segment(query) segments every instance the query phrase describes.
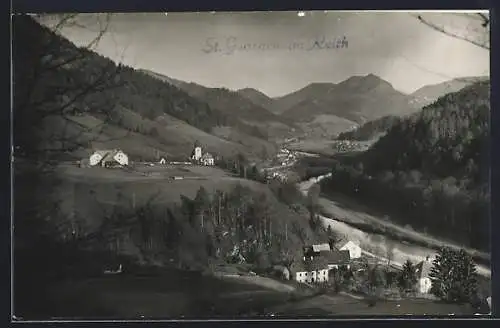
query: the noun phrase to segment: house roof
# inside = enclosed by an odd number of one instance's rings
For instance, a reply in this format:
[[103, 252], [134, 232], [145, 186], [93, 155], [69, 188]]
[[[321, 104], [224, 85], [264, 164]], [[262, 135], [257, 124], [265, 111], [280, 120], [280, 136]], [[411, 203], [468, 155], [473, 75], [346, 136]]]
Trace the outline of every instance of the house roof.
[[[307, 271], [314, 271], [319, 270], [328, 269], [328, 265], [336, 264], [338, 265], [345, 264], [349, 263], [350, 259], [350, 255], [348, 250], [343, 251], [335, 250], [332, 251], [328, 250], [324, 250], [319, 252], [319, 256], [316, 256], [311, 259], [310, 258], [303, 261], [298, 261], [293, 263], [290, 269], [294, 272]], [[306, 246], [305, 249], [309, 249]]]
[[114, 156], [118, 153], [121, 151], [119, 150], [112, 150], [108, 152], [107, 152], [103, 158], [102, 157], [102, 161], [109, 161], [114, 160]]
[[430, 271], [431, 273], [432, 263], [429, 261], [422, 261], [416, 265], [416, 273], [419, 278], [422, 278], [429, 277]]
[[345, 264], [349, 263], [350, 259], [350, 254], [348, 250], [334, 250], [330, 251], [324, 251], [320, 252], [320, 257], [324, 258], [328, 263], [329, 264]]
[[346, 242], [342, 243], [341, 244], [340, 248], [345, 247], [347, 245], [354, 245], [358, 247], [359, 247], [359, 243], [355, 242], [351, 240], [347, 240]]
[[312, 245], [312, 250], [313, 252], [330, 251], [331, 249], [330, 245], [327, 243], [324, 243], [320, 244]]
[[311, 260], [308, 260], [304, 261], [304, 266], [307, 271], [314, 271], [328, 269], [328, 261], [325, 257], [321, 256], [317, 256], [319, 257], [315, 257]]
[[350, 243], [359, 246], [359, 244], [358, 243], [346, 238], [347, 237], [342, 237], [336, 241], [335, 244], [339, 249], [345, 246]]

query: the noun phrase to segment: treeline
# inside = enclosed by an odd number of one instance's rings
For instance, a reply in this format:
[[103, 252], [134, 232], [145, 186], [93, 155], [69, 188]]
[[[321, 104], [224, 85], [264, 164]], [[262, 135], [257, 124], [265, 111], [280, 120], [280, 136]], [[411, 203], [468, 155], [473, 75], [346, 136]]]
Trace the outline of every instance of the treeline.
[[332, 171], [332, 178], [322, 183], [325, 192], [343, 192], [372, 207], [392, 214], [391, 218], [401, 224], [454, 240], [468, 246], [486, 251], [490, 251], [489, 234], [489, 207], [490, 203], [488, 147], [489, 127], [489, 82], [480, 82], [455, 93], [446, 95], [417, 114], [393, 126], [372, 148], [356, 157], [335, 164]]
[[398, 116], [388, 115], [375, 120], [370, 121], [357, 128], [354, 130], [340, 133], [337, 139], [340, 140], [345, 140], [366, 141], [370, 140], [374, 138], [378, 135], [384, 133], [390, 129], [393, 125], [397, 123], [401, 120]]
[[[258, 169], [257, 164], [251, 161], [244, 153], [239, 153], [233, 156], [220, 157], [215, 163], [218, 167], [231, 173], [241, 178], [255, 181], [263, 183], [267, 181], [265, 173]], [[261, 156], [265, 158], [268, 155], [262, 154]], [[265, 149], [262, 150], [265, 152]]]

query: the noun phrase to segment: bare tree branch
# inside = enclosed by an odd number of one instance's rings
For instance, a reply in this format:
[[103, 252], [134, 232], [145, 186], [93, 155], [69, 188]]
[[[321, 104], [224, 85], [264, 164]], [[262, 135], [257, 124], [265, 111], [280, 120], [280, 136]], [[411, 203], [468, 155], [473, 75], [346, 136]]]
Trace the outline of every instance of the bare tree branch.
[[482, 26], [485, 27], [487, 27], [489, 24], [489, 17], [487, 15], [480, 13], [477, 14], [482, 18], [483, 22]]
[[[471, 38], [451, 32], [446, 29], [435, 24], [426, 19], [424, 19], [422, 15], [417, 15], [416, 17], [420, 22], [429, 27], [435, 30], [448, 36], [468, 42], [474, 45], [482, 48], [490, 51], [489, 41], [488, 43], [484, 42], [479, 42]], [[479, 14], [484, 21], [482, 25], [484, 27], [488, 27], [489, 19], [485, 15]], [[487, 29], [484, 33], [490, 33]]]
[[[89, 43], [79, 49], [72, 48], [70, 44], [59, 36], [60, 31], [69, 26], [79, 26], [76, 14], [58, 16], [59, 21], [50, 28], [51, 33], [43, 31], [44, 38], [36, 42], [35, 47], [30, 47], [35, 51], [23, 51], [22, 47], [16, 54], [24, 57], [28, 65], [20, 65], [16, 70], [15, 80], [16, 84], [15, 111], [18, 125], [24, 121], [29, 130], [41, 126], [47, 117], [57, 117], [69, 123], [67, 116], [71, 117], [83, 111], [77, 104], [89, 104], [89, 100], [101, 98], [110, 104], [99, 103], [91, 108], [91, 113], [103, 116], [103, 126], [111, 121], [111, 113], [115, 106], [113, 97], [109, 90], [121, 87], [126, 83], [119, 81], [120, 68], [111, 62], [104, 67], [94, 67], [93, 61], [88, 59], [94, 55], [89, 50], [97, 45], [108, 30], [111, 16], [107, 13], [104, 24], [100, 19], [97, 25], [99, 29]], [[69, 136], [64, 133], [70, 130], [65, 125], [59, 137], [60, 153], [75, 151], [76, 146], [86, 146], [91, 140], [81, 142], [77, 139], [87, 132], [98, 132], [95, 128], [89, 129], [82, 129], [79, 134]], [[52, 135], [48, 140], [54, 144], [56, 135]], [[50, 147], [39, 151], [56, 151]], [[102, 131], [94, 135], [96, 139], [100, 137]], [[15, 130], [27, 130], [17, 126]], [[23, 50], [31, 50], [29, 45]], [[64, 47], [65, 41], [69, 46]]]

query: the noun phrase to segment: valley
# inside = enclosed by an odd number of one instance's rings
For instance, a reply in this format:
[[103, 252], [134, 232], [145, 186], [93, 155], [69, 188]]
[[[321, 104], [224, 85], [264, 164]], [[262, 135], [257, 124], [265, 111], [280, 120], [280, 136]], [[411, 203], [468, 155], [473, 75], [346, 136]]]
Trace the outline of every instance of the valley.
[[[149, 51], [142, 16], [118, 15], [118, 20], [131, 16], [130, 27], [123, 21], [96, 38], [95, 43], [83, 47], [74, 30], [89, 23], [74, 16], [16, 15], [13, 19], [15, 100], [13, 110], [13, 237], [15, 313], [16, 320], [114, 319], [149, 320], [300, 318], [369, 315], [483, 315], [491, 312], [491, 273], [489, 232], [490, 186], [489, 177], [490, 77], [468, 75], [441, 82], [421, 75], [416, 91], [401, 92], [401, 80], [379, 68], [385, 65], [362, 66], [310, 64], [308, 70], [297, 73], [300, 67], [282, 66], [286, 58], [256, 57], [250, 49], [232, 54], [196, 53], [198, 37], [181, 41], [176, 34], [191, 34], [202, 19], [183, 20], [176, 13], [159, 15], [144, 14], [152, 25], [161, 20], [179, 28], [165, 28], [162, 37], [178, 39], [179, 45]], [[110, 54], [112, 33], [135, 47], [135, 61], [120, 61]], [[350, 47], [334, 54], [349, 64], [355, 57]], [[205, 28], [213, 32], [223, 19], [217, 12]], [[259, 23], [266, 27], [270, 18], [261, 17]], [[44, 19], [60, 21], [61, 25], [52, 26]], [[271, 35], [280, 29], [276, 26], [265, 31]], [[236, 15], [238, 23], [249, 19]], [[235, 25], [234, 16], [224, 21]], [[303, 52], [295, 52], [289, 56], [304, 56]]]

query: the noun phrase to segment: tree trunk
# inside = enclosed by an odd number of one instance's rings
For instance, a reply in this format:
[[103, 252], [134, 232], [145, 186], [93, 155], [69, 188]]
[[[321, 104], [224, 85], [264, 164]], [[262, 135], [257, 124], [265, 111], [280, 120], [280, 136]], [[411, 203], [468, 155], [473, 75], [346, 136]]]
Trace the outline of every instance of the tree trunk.
[[201, 217], [201, 229], [203, 232], [204, 226], [204, 214], [202, 210]]

